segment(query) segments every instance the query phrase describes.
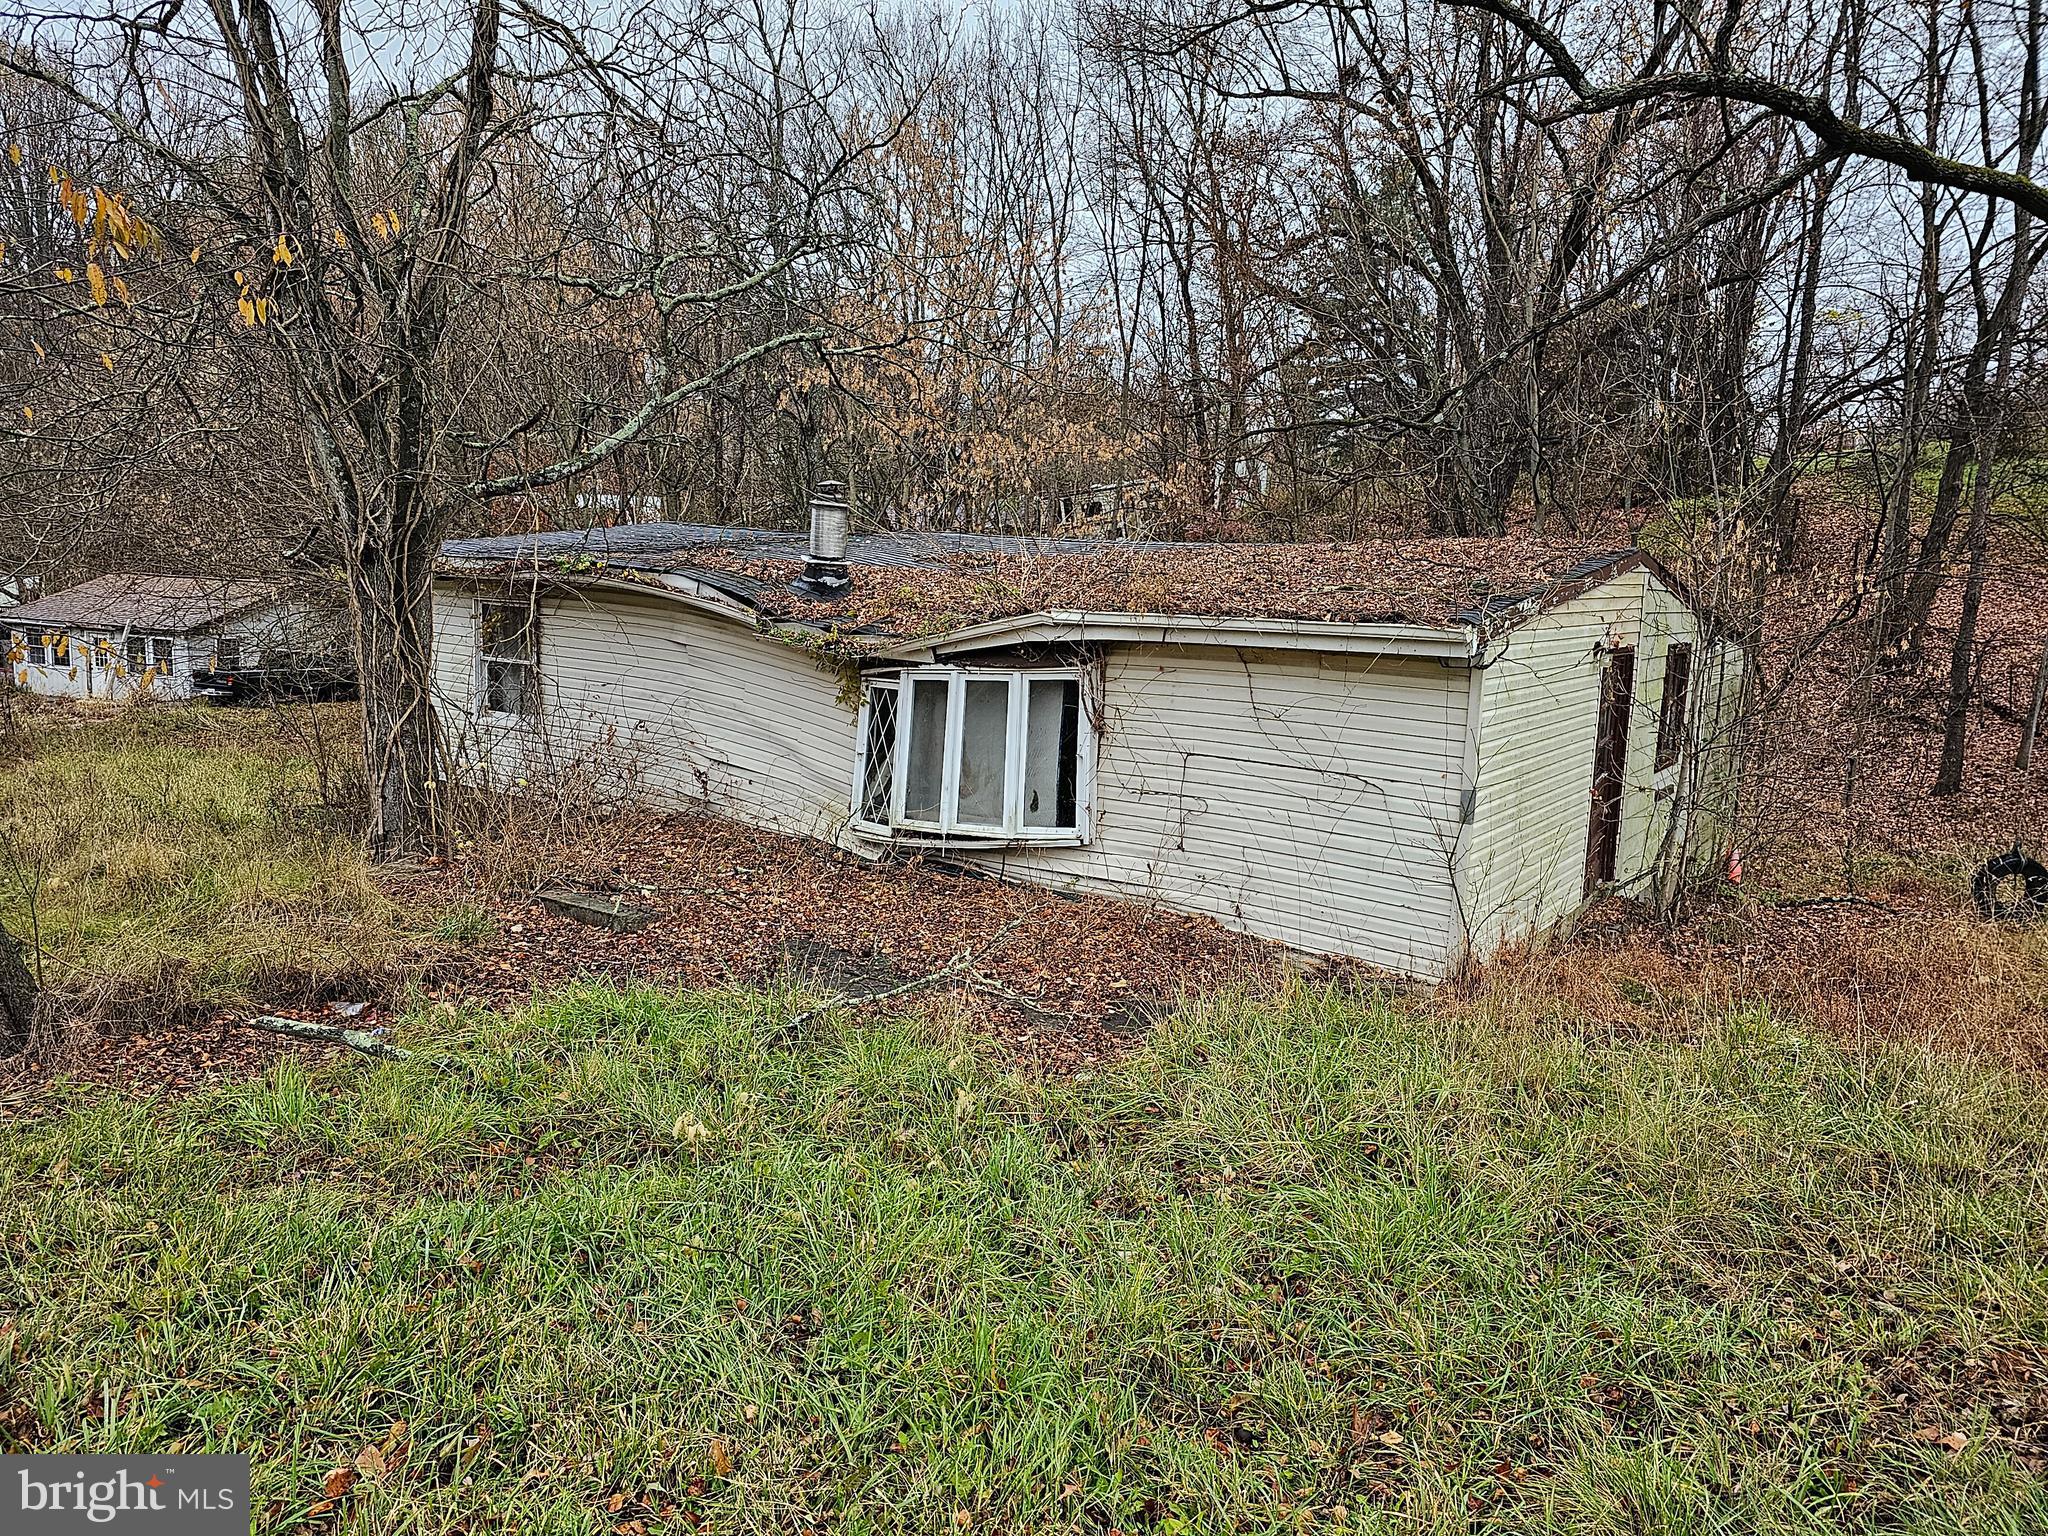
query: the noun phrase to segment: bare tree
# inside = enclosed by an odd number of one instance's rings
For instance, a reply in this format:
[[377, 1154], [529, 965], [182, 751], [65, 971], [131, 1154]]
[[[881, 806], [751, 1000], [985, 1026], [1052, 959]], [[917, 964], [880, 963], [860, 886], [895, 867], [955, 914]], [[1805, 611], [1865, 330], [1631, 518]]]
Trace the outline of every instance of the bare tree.
[[[52, 19], [74, 49], [65, 67], [26, 47], [0, 55], [0, 68], [71, 102], [148, 174], [166, 261], [192, 256], [185, 282], [161, 281], [168, 323], [213, 329], [287, 392], [320, 521], [308, 543], [341, 569], [354, 619], [375, 847], [388, 855], [419, 849], [436, 835], [443, 766], [431, 707], [430, 578], [442, 532], [470, 507], [575, 480], [637, 443], [724, 379], [784, 350], [822, 343], [825, 326], [786, 307], [739, 348], [706, 357], [685, 317], [743, 307], [815, 253], [835, 181], [867, 148], [813, 101], [817, 131], [837, 146], [808, 184], [788, 185], [788, 164], [764, 164], [731, 131], [729, 82], [745, 67], [745, 51], [708, 21], [681, 38], [665, 17], [639, 13], [599, 30], [530, 6], [486, 0], [441, 15], [415, 70], [383, 80], [364, 64], [422, 34], [416, 17], [370, 14], [327, 0], [304, 13], [256, 0], [235, 9], [167, 7], [138, 23], [114, 11], [95, 28]], [[481, 366], [535, 312], [580, 333], [614, 361], [581, 390], [517, 391], [517, 377]], [[774, 188], [749, 228], [672, 215], [713, 176], [742, 169]], [[694, 187], [678, 188], [671, 169], [692, 149], [677, 138], [708, 123], [721, 134]], [[624, 201], [668, 173], [668, 204]]]

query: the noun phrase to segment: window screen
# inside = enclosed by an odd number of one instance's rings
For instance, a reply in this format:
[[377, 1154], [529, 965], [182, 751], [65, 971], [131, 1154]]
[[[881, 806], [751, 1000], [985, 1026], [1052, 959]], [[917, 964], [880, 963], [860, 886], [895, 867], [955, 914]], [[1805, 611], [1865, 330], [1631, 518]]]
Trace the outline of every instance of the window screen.
[[969, 679], [965, 684], [957, 811], [954, 822], [959, 825], [1000, 830], [1004, 823], [1008, 757], [1010, 679]]
[[1075, 679], [1033, 679], [1029, 684], [1024, 771], [1022, 824], [1027, 828], [1070, 829], [1077, 825], [1078, 783], [1079, 685]]
[[912, 680], [903, 811], [904, 820], [936, 824], [940, 822], [945, 774], [947, 722], [950, 686], [948, 678], [921, 677]]
[[126, 665], [131, 676], [141, 673], [147, 665], [145, 637], [130, 634], [125, 643]]
[[151, 642], [151, 661], [161, 676], [170, 676], [173, 670], [174, 640], [169, 637], [154, 637]]

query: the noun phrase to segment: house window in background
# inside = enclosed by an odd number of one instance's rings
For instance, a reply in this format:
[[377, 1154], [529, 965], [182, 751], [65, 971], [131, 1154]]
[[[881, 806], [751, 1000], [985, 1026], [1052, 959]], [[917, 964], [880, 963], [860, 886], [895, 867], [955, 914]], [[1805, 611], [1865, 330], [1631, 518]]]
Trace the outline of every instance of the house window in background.
[[153, 637], [150, 642], [152, 663], [160, 676], [172, 676], [175, 641], [173, 637]]
[[222, 636], [215, 639], [213, 662], [213, 668], [218, 671], [231, 672], [239, 670], [242, 666], [240, 639], [235, 636]]
[[480, 604], [478, 701], [479, 713], [532, 718], [538, 711], [538, 685], [536, 663], [539, 644], [537, 615], [525, 604], [487, 602]]

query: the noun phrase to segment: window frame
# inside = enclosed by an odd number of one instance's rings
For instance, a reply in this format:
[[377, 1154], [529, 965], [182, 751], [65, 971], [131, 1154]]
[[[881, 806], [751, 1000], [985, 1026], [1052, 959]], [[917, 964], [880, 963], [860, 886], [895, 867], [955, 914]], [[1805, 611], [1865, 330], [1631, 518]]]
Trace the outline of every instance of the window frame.
[[[531, 726], [537, 724], [542, 713], [540, 656], [541, 624], [538, 606], [530, 601], [480, 595], [475, 602], [473, 618], [475, 636], [472, 707], [473, 718], [503, 725]], [[486, 614], [493, 609], [507, 610], [519, 615], [526, 638], [525, 657], [510, 657], [494, 653], [486, 648]], [[490, 669], [493, 665], [523, 667], [526, 678], [520, 696], [527, 707], [517, 712], [490, 708]]]
[[[874, 674], [865, 679], [855, 727], [850, 825], [864, 836], [891, 840], [941, 842], [953, 846], [1081, 846], [1093, 841], [1096, 733], [1091, 705], [1090, 669], [1086, 666], [994, 667], [933, 664]], [[1073, 683], [1077, 691], [1073, 827], [1031, 827], [1024, 825], [1024, 787], [1029, 721], [1029, 690], [1034, 681]], [[1004, 817], [1002, 826], [960, 822], [958, 812], [967, 685], [974, 682], [1002, 681], [1008, 689], [1005, 728]], [[918, 679], [946, 682], [947, 690], [938, 819], [912, 821], [905, 813], [911, 739], [911, 689]], [[887, 824], [866, 820], [868, 742], [874, 716], [874, 694], [881, 689], [896, 692]]]
[[[1681, 759], [1690, 725], [1692, 684], [1696, 654], [1695, 647], [1690, 642], [1676, 642], [1666, 646], [1660, 683], [1657, 729], [1653, 760], [1653, 772], [1660, 773], [1675, 766]], [[1680, 687], [1675, 698], [1671, 687], [1674, 658], [1680, 658]]]

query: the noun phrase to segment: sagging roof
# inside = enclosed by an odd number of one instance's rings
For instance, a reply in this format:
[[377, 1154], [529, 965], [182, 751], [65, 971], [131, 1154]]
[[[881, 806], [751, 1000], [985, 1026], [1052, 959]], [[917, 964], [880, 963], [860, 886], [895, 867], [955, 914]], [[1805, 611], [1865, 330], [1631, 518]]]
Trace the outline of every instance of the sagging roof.
[[134, 630], [178, 634], [199, 630], [278, 598], [275, 587], [256, 581], [115, 572], [0, 612], [0, 625], [28, 632], [43, 629]]
[[876, 643], [928, 637], [1028, 614], [1076, 612], [1309, 621], [1484, 632], [1509, 627], [1552, 602], [1647, 561], [1638, 551], [1524, 537], [1390, 540], [1315, 544], [1213, 544], [1069, 539], [933, 532], [860, 534], [848, 541], [853, 588], [842, 600], [818, 601], [789, 591], [807, 550], [804, 534], [772, 530], [687, 524], [651, 524], [449, 542], [442, 549], [444, 571], [475, 575], [551, 573], [571, 578], [635, 572], [700, 582], [761, 617]]

